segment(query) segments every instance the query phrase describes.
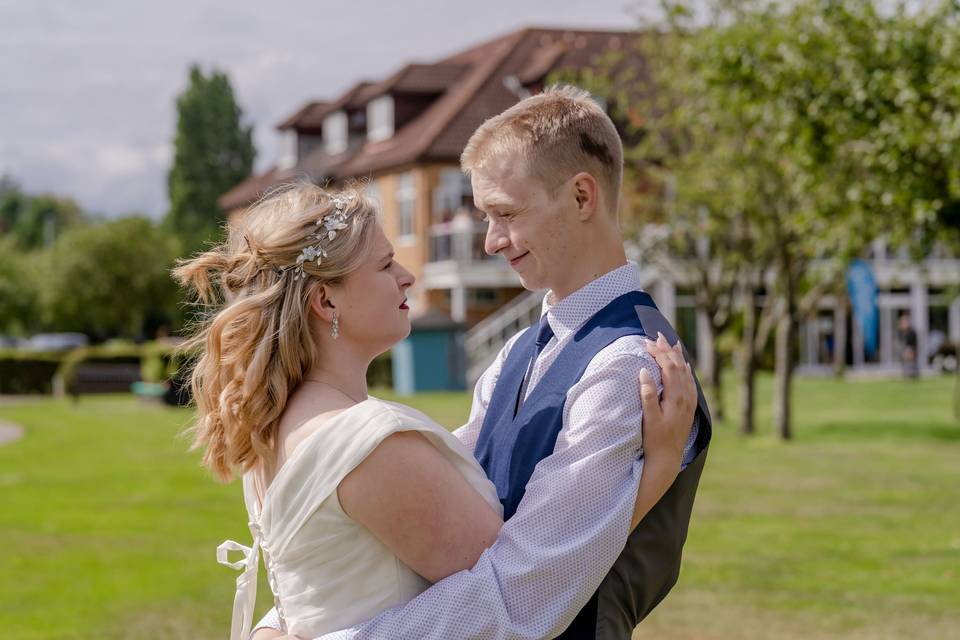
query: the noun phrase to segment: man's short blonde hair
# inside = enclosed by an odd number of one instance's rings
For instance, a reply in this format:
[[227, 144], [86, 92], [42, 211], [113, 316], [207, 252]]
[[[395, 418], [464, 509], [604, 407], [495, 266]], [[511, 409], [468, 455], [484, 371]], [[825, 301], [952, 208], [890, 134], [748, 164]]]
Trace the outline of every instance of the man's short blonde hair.
[[522, 162], [529, 176], [539, 180], [550, 192], [580, 171], [588, 172], [597, 179], [605, 203], [613, 216], [617, 212], [623, 169], [623, 146], [613, 122], [587, 91], [568, 85], [557, 85], [521, 101], [500, 114], [485, 121], [470, 138], [461, 156], [461, 167], [467, 175], [482, 168], [492, 157], [510, 154]]

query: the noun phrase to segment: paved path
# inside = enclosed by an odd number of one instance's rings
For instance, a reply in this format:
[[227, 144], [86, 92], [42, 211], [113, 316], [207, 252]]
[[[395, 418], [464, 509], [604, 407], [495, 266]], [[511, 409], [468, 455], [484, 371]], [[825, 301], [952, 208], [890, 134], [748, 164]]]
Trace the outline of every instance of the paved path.
[[0, 420], [0, 446], [19, 439], [23, 434], [23, 429], [18, 425]]
[[[0, 446], [12, 442], [21, 438], [23, 434], [23, 428], [19, 425], [5, 421], [0, 418]], [[0, 406], [16, 404], [23, 401], [25, 397], [19, 396], [9, 396], [5, 395], [0, 397]]]

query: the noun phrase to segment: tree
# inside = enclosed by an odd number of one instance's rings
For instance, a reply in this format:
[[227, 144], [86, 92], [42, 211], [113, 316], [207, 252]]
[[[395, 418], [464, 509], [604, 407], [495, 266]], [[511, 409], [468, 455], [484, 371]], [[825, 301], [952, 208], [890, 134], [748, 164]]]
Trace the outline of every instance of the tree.
[[[741, 362], [747, 399], [743, 420], [744, 431], [752, 431], [752, 370], [771, 330], [776, 334], [775, 423], [782, 438], [791, 437], [790, 392], [798, 324], [816, 310], [823, 294], [840, 292], [845, 268], [876, 236], [910, 244], [923, 256], [934, 239], [942, 238], [956, 215], [960, 178], [958, 156], [960, 78], [957, 6], [952, 1], [915, 11], [902, 4], [883, 12], [876, 3], [851, 0], [717, 1], [705, 3], [664, 1], [666, 23], [641, 35], [649, 73], [611, 81], [619, 90], [619, 106], [626, 114], [640, 109], [642, 137], [629, 154], [637, 166], [670, 188], [655, 189], [663, 216], [651, 207], [652, 219], [666, 226], [667, 249], [698, 273], [698, 306], [709, 315], [716, 330], [724, 324], [715, 320], [730, 279], [704, 277], [710, 274], [736, 274], [740, 292]], [[765, 292], [766, 305], [757, 305], [758, 292]]]
[[[719, 348], [721, 337], [736, 325], [743, 327], [738, 359], [742, 376], [741, 430], [753, 432], [753, 392], [758, 352], [763, 349], [771, 329], [773, 299], [769, 295], [758, 326], [756, 315], [758, 289], [767, 286], [777, 248], [768, 229], [769, 194], [775, 181], [783, 181], [781, 160], [770, 153], [759, 126], [761, 112], [736, 105], [726, 82], [719, 78], [717, 48], [723, 41], [717, 29], [686, 28], [680, 7], [673, 6], [668, 29], [644, 29], [634, 44], [638, 49], [611, 56], [605, 63], [607, 74], [583, 74], [576, 80], [605, 97], [613, 116], [625, 128], [625, 181], [633, 187], [636, 225], [628, 232], [641, 248], [644, 259], [675, 280], [692, 283], [696, 307], [707, 320], [708, 341], [698, 348], [711, 350], [704, 376], [713, 411], [718, 420], [723, 416], [721, 374], [726, 356]], [[737, 319], [738, 309], [750, 310]]]
[[28, 256], [17, 248], [12, 237], [0, 237], [0, 333], [25, 335], [34, 328], [36, 304], [36, 294], [28, 279], [28, 275], [31, 269]]
[[[721, 375], [727, 354], [719, 348], [720, 338], [732, 324], [740, 255], [731, 250], [741, 241], [738, 227], [723, 222], [719, 210], [712, 211], [710, 191], [716, 187], [708, 180], [686, 180], [684, 172], [703, 161], [697, 142], [705, 131], [714, 127], [705, 121], [688, 118], [689, 113], [683, 114], [696, 96], [676, 83], [661, 83], [658, 78], [675, 59], [670, 52], [681, 43], [674, 35], [648, 31], [624, 48], [607, 52], [593, 64], [574, 70], [562, 70], [551, 75], [547, 83], [573, 83], [602, 98], [624, 141], [624, 188], [621, 197], [621, 219], [625, 236], [639, 249], [644, 262], [656, 266], [658, 273], [669, 274], [674, 281], [693, 282], [696, 305], [707, 319], [708, 343], [696, 345], [703, 351], [700, 363], [713, 418], [723, 420], [724, 412]], [[670, 67], [674, 73], [679, 65]]]
[[12, 179], [3, 176], [0, 180], [0, 235], [8, 235], [14, 239], [14, 246], [20, 249], [32, 249], [48, 245], [62, 232], [67, 228], [85, 221], [85, 216], [80, 208], [73, 200], [47, 194], [41, 195], [31, 195], [23, 192]]
[[148, 322], [158, 317], [169, 323], [176, 317], [179, 292], [169, 272], [179, 251], [179, 243], [171, 234], [147, 218], [127, 217], [92, 225], [73, 228], [58, 238], [54, 245], [37, 257], [37, 280], [43, 324], [48, 329], [62, 331], [79, 331], [101, 338], [120, 336], [137, 338], [142, 337]]
[[9, 234], [15, 224], [23, 205], [24, 196], [21, 191], [18, 184], [9, 176], [5, 175], [0, 176], [0, 235], [5, 235]]
[[217, 204], [218, 197], [250, 175], [255, 154], [252, 138], [252, 126], [241, 125], [242, 112], [236, 101], [226, 74], [215, 70], [206, 76], [197, 65], [190, 68], [188, 86], [177, 98], [178, 119], [174, 144], [175, 148], [173, 163], [168, 175], [170, 207], [165, 224], [183, 240], [187, 252], [202, 248], [205, 243], [218, 237], [224, 217]]

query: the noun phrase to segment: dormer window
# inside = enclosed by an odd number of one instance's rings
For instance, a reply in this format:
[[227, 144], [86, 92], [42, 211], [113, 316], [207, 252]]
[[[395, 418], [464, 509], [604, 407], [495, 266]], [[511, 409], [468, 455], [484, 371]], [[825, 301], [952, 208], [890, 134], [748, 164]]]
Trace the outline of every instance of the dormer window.
[[338, 111], [329, 115], [324, 119], [322, 127], [325, 144], [325, 149], [328, 154], [334, 155], [346, 151], [348, 144], [348, 121], [346, 113], [342, 111]]
[[282, 131], [280, 145], [280, 156], [277, 164], [280, 169], [288, 169], [293, 167], [297, 164], [298, 158], [298, 134], [293, 128]]
[[372, 100], [367, 106], [367, 140], [373, 142], [388, 139], [394, 134], [394, 101], [391, 95], [385, 95]]

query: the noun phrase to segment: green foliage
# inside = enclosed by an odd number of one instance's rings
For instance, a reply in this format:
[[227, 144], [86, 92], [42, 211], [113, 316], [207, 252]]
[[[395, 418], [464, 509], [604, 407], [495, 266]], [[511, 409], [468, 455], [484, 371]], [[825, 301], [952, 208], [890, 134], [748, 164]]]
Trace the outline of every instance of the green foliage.
[[920, 5], [857, 0], [731, 1], [664, 0], [666, 23], [639, 33], [637, 48], [620, 53], [621, 60], [607, 65], [611, 78], [588, 75], [583, 81], [593, 90], [608, 87], [607, 101], [621, 121], [631, 126], [626, 151], [628, 177], [641, 187], [641, 222], [659, 224], [659, 233], [643, 227], [639, 240], [649, 261], [659, 252], [686, 262], [680, 267], [693, 271], [697, 304], [717, 331], [729, 330], [727, 303], [738, 288], [740, 314], [752, 309], [756, 290], [764, 288], [770, 305], [744, 323], [744, 344], [760, 353], [773, 326], [777, 328], [779, 423], [788, 438], [791, 349], [798, 323], [815, 309], [823, 294], [842, 291], [845, 268], [878, 236], [911, 247], [916, 257], [927, 255], [935, 240], [958, 240], [960, 212], [960, 4], [945, 1]]
[[183, 364], [187, 358], [186, 354], [179, 354], [174, 346], [158, 341], [145, 344], [141, 346], [142, 359], [141, 364], [141, 374], [144, 381], [156, 383], [162, 382], [174, 375]]
[[0, 178], [0, 236], [9, 235], [13, 240], [13, 245], [19, 249], [32, 249], [48, 245], [64, 230], [84, 221], [84, 215], [76, 203], [71, 200], [50, 195], [30, 195], [25, 193], [9, 178]]
[[47, 352], [33, 352], [15, 349], [1, 349], [0, 354], [0, 394], [50, 394], [53, 389], [53, 379], [62, 362], [63, 354]]
[[120, 343], [84, 347], [72, 350], [64, 355], [62, 362], [56, 373], [56, 377], [61, 381], [63, 390], [67, 393], [73, 393], [76, 389], [76, 378], [77, 368], [83, 363], [141, 363], [146, 359], [144, 348], [139, 345], [127, 343]]
[[387, 351], [376, 358], [368, 368], [366, 377], [368, 386], [373, 387], [389, 387], [393, 384], [392, 361], [392, 351]]
[[224, 217], [217, 204], [218, 197], [250, 175], [255, 154], [252, 138], [252, 126], [241, 125], [242, 114], [226, 74], [214, 70], [207, 76], [197, 65], [190, 69], [188, 86], [177, 98], [178, 119], [174, 144], [174, 160], [168, 176], [170, 207], [166, 224], [183, 239], [187, 253], [203, 247], [206, 242], [217, 239]]
[[173, 375], [185, 357], [178, 353], [174, 344], [156, 341], [139, 344], [117, 341], [75, 349], [65, 352], [42, 352], [19, 349], [0, 349], [0, 394], [48, 394], [55, 390], [54, 380], [60, 380], [60, 389], [67, 392], [72, 390], [77, 367], [85, 363], [140, 363], [142, 380], [149, 382], [163, 382]]
[[177, 240], [159, 226], [146, 218], [129, 217], [72, 229], [62, 235], [50, 249], [36, 259], [41, 311], [44, 325], [59, 331], [78, 331], [97, 337], [117, 336], [140, 337], [150, 329], [171, 322], [177, 315], [178, 290], [168, 272], [180, 250]]
[[30, 282], [30, 257], [19, 251], [13, 237], [0, 237], [0, 334], [26, 335], [34, 326], [36, 315], [36, 293]]
[[[665, 169], [678, 186], [672, 215], [705, 207], [720, 229], [727, 229], [737, 213], [749, 213], [751, 249], [764, 242], [780, 254], [785, 247], [800, 260], [835, 258], [841, 267], [875, 237], [886, 236], [895, 243], [913, 244], [920, 256], [929, 250], [932, 239], [943, 238], [960, 202], [960, 8], [952, 1], [911, 9], [902, 4], [884, 12], [879, 3], [856, 0], [802, 0], [795, 2], [710, 3], [716, 19], [707, 26], [695, 27], [681, 18], [666, 35], [648, 39], [645, 54], [655, 57], [651, 69], [654, 96], [645, 112], [648, 135], [634, 159]], [[678, 16], [690, 16], [691, 2], [668, 2]]]

